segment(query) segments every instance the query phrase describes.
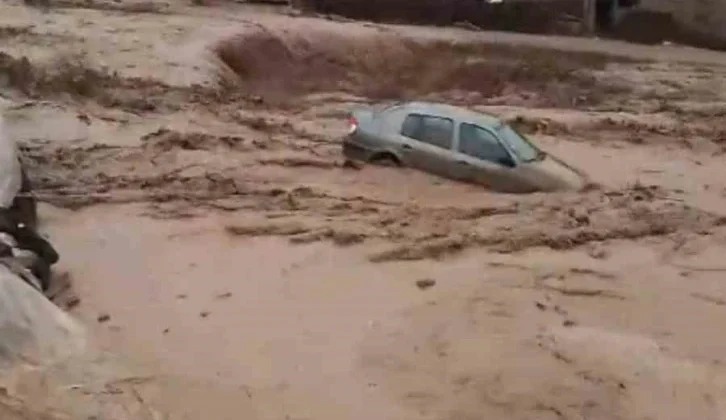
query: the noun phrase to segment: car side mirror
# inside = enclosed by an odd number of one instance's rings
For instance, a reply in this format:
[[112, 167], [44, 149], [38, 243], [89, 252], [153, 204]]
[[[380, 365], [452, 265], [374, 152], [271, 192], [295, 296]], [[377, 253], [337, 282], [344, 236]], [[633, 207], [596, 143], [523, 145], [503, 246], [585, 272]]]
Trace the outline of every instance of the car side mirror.
[[497, 163], [498, 163], [506, 167], [512, 168], [516, 165], [515, 164], [514, 160], [509, 156], [505, 156], [507, 157], [502, 157], [498, 159], [497, 158]]

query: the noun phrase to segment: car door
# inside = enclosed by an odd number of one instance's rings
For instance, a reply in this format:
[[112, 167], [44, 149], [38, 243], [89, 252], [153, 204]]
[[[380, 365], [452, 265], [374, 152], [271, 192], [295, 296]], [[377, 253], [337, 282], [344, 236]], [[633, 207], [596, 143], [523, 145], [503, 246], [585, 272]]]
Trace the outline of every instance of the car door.
[[452, 119], [430, 115], [411, 113], [404, 118], [399, 137], [400, 143], [400, 151], [405, 161], [410, 166], [428, 172], [443, 176], [449, 176], [449, 166], [451, 162], [451, 157], [455, 126]]
[[517, 175], [515, 167], [516, 162], [512, 155], [502, 144], [494, 132], [474, 124], [462, 123], [459, 126], [459, 133], [454, 156], [454, 161], [451, 168], [453, 178], [482, 185], [496, 191], [513, 192], [521, 189], [521, 181]]

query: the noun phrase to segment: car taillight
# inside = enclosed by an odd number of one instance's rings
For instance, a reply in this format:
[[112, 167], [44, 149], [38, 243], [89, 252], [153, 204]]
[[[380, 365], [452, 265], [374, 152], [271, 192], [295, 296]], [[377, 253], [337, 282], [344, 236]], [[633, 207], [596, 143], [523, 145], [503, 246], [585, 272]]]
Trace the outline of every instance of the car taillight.
[[350, 135], [354, 133], [355, 133], [358, 128], [358, 123], [357, 119], [353, 116], [351, 115], [348, 120], [349, 126], [349, 130], [348, 134]]

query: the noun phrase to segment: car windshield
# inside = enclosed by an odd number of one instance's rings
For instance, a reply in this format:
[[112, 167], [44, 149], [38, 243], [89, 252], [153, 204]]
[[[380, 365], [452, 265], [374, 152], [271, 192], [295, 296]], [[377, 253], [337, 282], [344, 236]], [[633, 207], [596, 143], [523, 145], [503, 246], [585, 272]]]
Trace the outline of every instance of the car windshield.
[[530, 162], [540, 159], [544, 156], [544, 152], [543, 152], [532, 144], [527, 138], [520, 134], [507, 124], [502, 124], [497, 129], [498, 134], [502, 140], [509, 144], [512, 150], [517, 156], [520, 161], [525, 162]]

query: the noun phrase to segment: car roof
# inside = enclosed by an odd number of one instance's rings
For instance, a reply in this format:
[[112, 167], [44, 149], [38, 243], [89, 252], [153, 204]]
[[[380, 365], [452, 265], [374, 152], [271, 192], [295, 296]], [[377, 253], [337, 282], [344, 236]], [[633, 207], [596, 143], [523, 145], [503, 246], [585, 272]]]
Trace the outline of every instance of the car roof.
[[463, 122], [468, 122], [489, 127], [496, 127], [502, 124], [502, 120], [493, 115], [483, 113], [470, 110], [466, 108], [441, 103], [427, 102], [418, 102], [410, 102], [399, 105], [411, 113], [419, 113], [449, 118]]

